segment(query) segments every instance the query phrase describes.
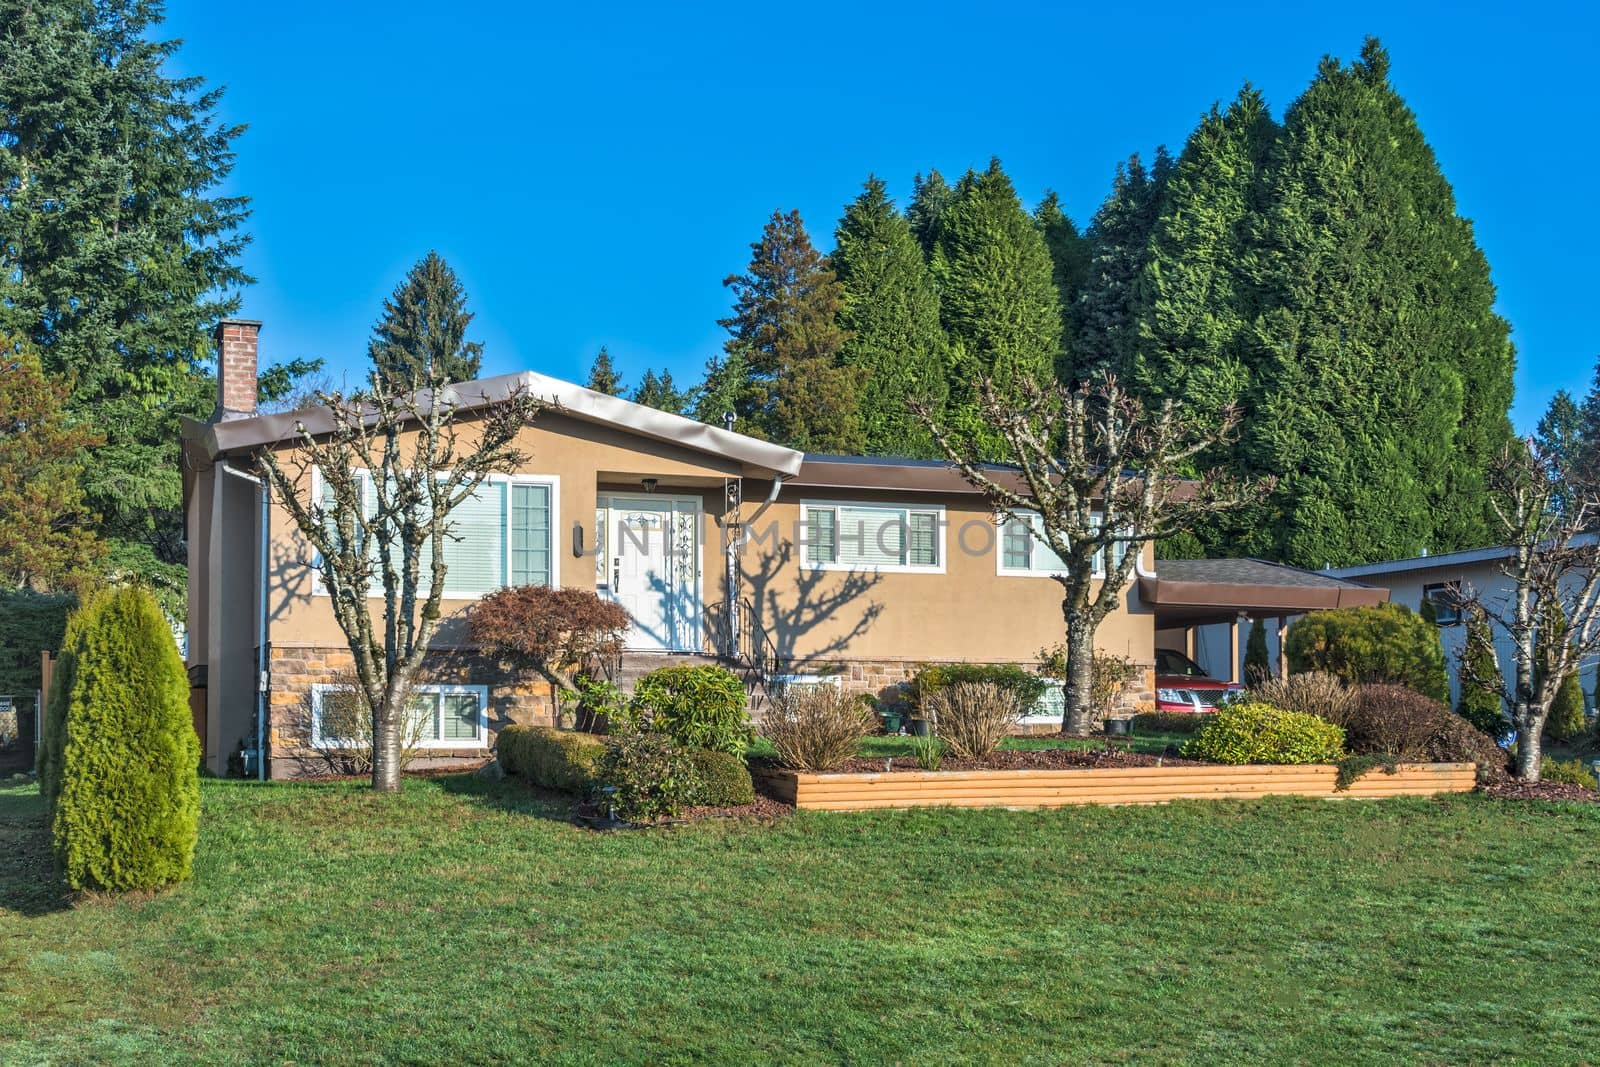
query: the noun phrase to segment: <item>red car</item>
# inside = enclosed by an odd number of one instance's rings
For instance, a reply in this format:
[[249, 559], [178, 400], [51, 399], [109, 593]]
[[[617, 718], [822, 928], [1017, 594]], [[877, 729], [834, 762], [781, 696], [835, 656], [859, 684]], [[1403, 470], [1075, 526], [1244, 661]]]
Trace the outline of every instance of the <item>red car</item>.
[[1198, 713], [1210, 711], [1241, 694], [1245, 688], [1238, 683], [1221, 681], [1208, 676], [1204, 669], [1187, 656], [1174, 650], [1158, 648], [1155, 652], [1157, 710], [1164, 712], [1183, 712]]

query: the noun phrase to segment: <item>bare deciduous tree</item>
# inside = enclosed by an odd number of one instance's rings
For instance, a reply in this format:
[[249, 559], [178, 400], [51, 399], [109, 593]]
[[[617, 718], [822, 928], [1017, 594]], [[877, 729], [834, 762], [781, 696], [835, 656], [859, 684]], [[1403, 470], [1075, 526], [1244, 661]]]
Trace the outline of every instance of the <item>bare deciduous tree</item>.
[[[316, 567], [353, 656], [357, 690], [373, 721], [372, 788], [389, 792], [399, 788], [404, 702], [438, 627], [445, 584], [445, 544], [455, 537], [451, 511], [474, 494], [492, 474], [514, 471], [526, 460], [513, 441], [544, 405], [520, 389], [476, 407], [468, 434], [456, 417], [465, 397], [441, 377], [421, 375], [414, 390], [402, 390], [375, 374], [365, 390], [319, 394], [320, 407], [300, 422], [290, 451], [264, 450], [258, 457], [274, 493], [318, 556]], [[370, 603], [381, 586], [381, 612]], [[426, 558], [429, 574], [419, 573]]]
[[[1480, 611], [1512, 642], [1514, 667], [1507, 677], [1480, 678], [1464, 671], [1462, 682], [1496, 694], [1508, 705], [1516, 733], [1515, 775], [1536, 782], [1541, 774], [1541, 734], [1563, 681], [1600, 648], [1600, 538], [1592, 531], [1600, 517], [1600, 489], [1572, 476], [1563, 459], [1531, 441], [1508, 445], [1491, 474], [1491, 501], [1508, 553], [1499, 569], [1511, 582], [1511, 590], [1502, 596], [1488, 596], [1477, 590], [1462, 591], [1467, 608]], [[1493, 662], [1492, 633], [1481, 628], [1469, 628], [1468, 636], [1476, 645], [1462, 661]], [[1550, 620], [1565, 620], [1564, 628]]]
[[1190, 463], [1231, 437], [1239, 418], [1227, 410], [1214, 427], [1202, 428], [1184, 417], [1170, 400], [1153, 412], [1123, 390], [1113, 376], [1072, 388], [1023, 380], [1003, 392], [987, 379], [979, 387], [980, 412], [986, 432], [997, 433], [1005, 444], [1010, 464], [985, 464], [976, 430], [945, 427], [924, 404], [911, 404], [951, 463], [1006, 518], [1027, 523], [1030, 513], [1038, 516], [1037, 533], [1065, 565], [1054, 577], [1062, 585], [1065, 632], [1065, 733], [1087, 733], [1094, 711], [1094, 638], [1099, 625], [1119, 604], [1142, 551], [1150, 541], [1193, 530], [1205, 518], [1237, 508], [1271, 487], [1268, 481], [1249, 481], [1214, 468], [1193, 479], [1179, 476]]

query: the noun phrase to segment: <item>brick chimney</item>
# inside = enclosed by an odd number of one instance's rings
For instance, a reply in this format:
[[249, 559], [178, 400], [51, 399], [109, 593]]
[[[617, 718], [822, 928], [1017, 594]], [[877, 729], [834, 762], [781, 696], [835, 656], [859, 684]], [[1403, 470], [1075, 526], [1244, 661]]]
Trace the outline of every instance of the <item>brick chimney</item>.
[[261, 322], [257, 320], [223, 319], [216, 327], [215, 338], [217, 358], [217, 408], [212, 421], [220, 421], [255, 415], [257, 403], [257, 345]]

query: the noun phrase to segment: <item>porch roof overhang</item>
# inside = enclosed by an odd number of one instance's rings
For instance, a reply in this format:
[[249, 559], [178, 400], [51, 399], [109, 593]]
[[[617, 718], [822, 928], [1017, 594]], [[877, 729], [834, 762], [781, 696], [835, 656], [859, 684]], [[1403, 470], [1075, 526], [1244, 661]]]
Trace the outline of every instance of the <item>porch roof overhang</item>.
[[[805, 456], [801, 452], [605, 394], [535, 372], [527, 371], [450, 385], [443, 397], [464, 414], [505, 401], [518, 391], [545, 401], [561, 414], [578, 420], [615, 427], [643, 438], [729, 459], [739, 463], [745, 474], [757, 477], [792, 476], [799, 472]], [[184, 439], [212, 458], [288, 442], [300, 434], [300, 426], [313, 435], [330, 432], [334, 421], [326, 408], [314, 407], [299, 411], [205, 422], [185, 418], [182, 430]], [[425, 411], [432, 398], [423, 397], [421, 405]]]
[[1138, 578], [1141, 598], [1154, 609], [1157, 626], [1191, 626], [1230, 621], [1243, 616], [1251, 618], [1296, 615], [1318, 610], [1373, 605], [1387, 602], [1390, 590], [1257, 559], [1209, 559], [1205, 560], [1158, 560], [1155, 574]]

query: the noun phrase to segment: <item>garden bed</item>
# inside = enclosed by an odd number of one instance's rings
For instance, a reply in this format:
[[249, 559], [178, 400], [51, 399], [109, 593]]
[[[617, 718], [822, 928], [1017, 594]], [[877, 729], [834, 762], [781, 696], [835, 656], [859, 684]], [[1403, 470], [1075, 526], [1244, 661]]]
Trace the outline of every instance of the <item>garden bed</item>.
[[[1330, 764], [1225, 766], [1127, 753], [1074, 753], [1101, 758], [1102, 762], [1069, 769], [881, 770], [871, 773], [808, 773], [758, 765], [753, 769], [766, 792], [799, 808], [843, 811], [934, 806], [1034, 808], [1089, 804], [1157, 804], [1179, 799], [1213, 799], [1294, 796], [1369, 798], [1473, 791], [1477, 782], [1475, 764], [1399, 764], [1392, 775], [1376, 768], [1341, 790], [1336, 789], [1338, 768]], [[1036, 753], [1002, 753], [1009, 757]]]

